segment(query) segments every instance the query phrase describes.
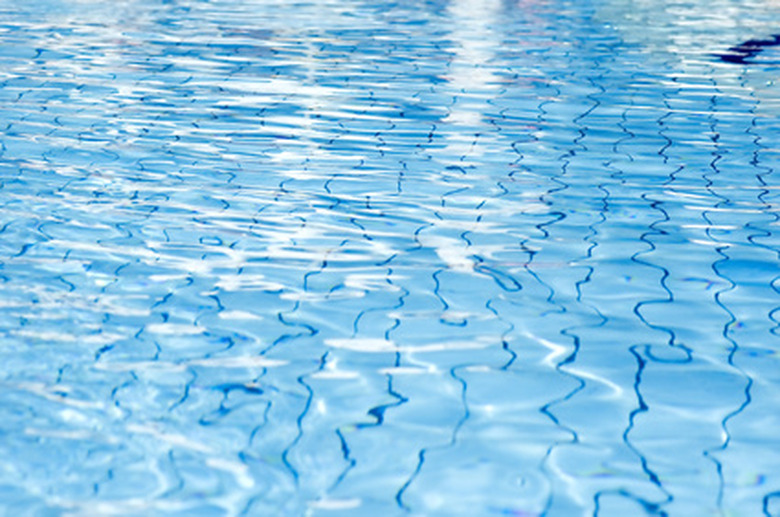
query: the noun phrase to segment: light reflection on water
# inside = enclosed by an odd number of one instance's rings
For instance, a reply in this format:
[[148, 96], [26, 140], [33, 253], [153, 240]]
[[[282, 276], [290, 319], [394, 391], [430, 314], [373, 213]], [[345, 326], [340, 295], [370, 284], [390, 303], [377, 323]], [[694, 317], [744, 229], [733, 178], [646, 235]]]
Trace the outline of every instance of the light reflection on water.
[[771, 56], [748, 66], [722, 62], [716, 55], [748, 39], [777, 33], [778, 6], [772, 2], [631, 2], [500, 1], [361, 2], [137, 1], [107, 3], [84, 1], [0, 3], [2, 138], [0, 170], [0, 333], [4, 468], [0, 469], [0, 509], [16, 515], [639, 515], [775, 514], [780, 483], [774, 433], [777, 410], [778, 251], [775, 170], [778, 100]]

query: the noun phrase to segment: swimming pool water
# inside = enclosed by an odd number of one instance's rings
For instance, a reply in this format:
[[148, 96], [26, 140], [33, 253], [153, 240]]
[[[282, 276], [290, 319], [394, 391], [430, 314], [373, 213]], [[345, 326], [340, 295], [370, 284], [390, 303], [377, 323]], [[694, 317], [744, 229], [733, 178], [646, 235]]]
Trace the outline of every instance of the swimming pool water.
[[36, 0], [22, 4], [0, 1], [0, 152], [0, 515], [483, 516], [780, 515], [780, 426], [778, 162], [780, 130], [779, 51], [769, 47], [744, 64], [717, 57], [742, 42], [779, 33], [780, 3], [768, 1], [445, 0], [411, 1], [124, 0]]

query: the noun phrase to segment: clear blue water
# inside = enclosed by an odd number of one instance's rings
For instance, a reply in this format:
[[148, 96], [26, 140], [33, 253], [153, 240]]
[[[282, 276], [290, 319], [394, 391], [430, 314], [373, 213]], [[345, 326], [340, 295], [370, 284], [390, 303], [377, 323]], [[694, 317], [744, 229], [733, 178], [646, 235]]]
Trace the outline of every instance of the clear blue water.
[[573, 1], [560, 0], [342, 1], [186, 0], [28, 1], [0, 3], [0, 336], [0, 514], [12, 516], [178, 515], [183, 516], [487, 516], [780, 515], [780, 311], [779, 224], [780, 50], [768, 47], [747, 64], [725, 62], [717, 56], [744, 41], [780, 33], [780, 2], [751, 0]]

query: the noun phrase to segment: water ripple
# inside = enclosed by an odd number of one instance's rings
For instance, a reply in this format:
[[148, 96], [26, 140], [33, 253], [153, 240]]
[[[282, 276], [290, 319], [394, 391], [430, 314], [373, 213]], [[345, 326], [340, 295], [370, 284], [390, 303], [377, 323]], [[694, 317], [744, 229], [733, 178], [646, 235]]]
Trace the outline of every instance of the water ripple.
[[[777, 151], [776, 47], [747, 48], [775, 33], [780, 7], [765, 1], [658, 2], [453, 0], [368, 2], [238, 0], [201, 2], [35, 0], [19, 6], [0, 1], [0, 337], [4, 466], [0, 470], [0, 513], [12, 515], [655, 515], [778, 514], [778, 493], [776, 337], [780, 334]], [[752, 53], [740, 62], [719, 57], [743, 47]]]

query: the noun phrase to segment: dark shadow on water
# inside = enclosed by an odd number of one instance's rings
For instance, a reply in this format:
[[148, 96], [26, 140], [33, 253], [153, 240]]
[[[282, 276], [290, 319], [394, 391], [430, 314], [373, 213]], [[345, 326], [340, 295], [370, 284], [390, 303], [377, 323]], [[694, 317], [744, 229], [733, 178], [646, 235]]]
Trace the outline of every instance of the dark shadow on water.
[[725, 62], [739, 64], [749, 64], [753, 63], [753, 59], [767, 47], [780, 46], [780, 34], [771, 35], [771, 39], [750, 39], [738, 45], [729, 48], [727, 53], [721, 54], [716, 54], [716, 56]]

